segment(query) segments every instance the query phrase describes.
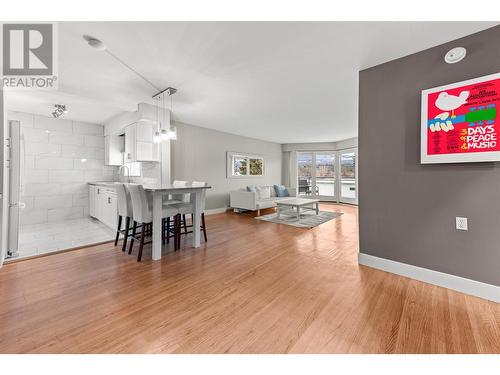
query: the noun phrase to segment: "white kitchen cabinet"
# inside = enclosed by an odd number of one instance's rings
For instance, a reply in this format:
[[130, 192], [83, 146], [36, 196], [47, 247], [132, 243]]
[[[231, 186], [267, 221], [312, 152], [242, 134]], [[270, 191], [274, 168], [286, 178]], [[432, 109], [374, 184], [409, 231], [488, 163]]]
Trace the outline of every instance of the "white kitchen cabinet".
[[159, 145], [153, 142], [153, 138], [155, 130], [153, 124], [146, 122], [137, 122], [126, 127], [125, 132], [125, 162], [159, 162]]
[[109, 135], [105, 137], [105, 165], [110, 166], [121, 166], [124, 161], [124, 147], [125, 149], [124, 140], [125, 136], [115, 135]]
[[135, 147], [136, 139], [135, 135], [136, 131], [136, 128], [134, 124], [127, 126], [125, 130], [125, 152], [124, 161], [127, 162], [134, 162], [135, 160]]
[[116, 229], [118, 217], [117, 206], [117, 196], [114, 189], [99, 185], [89, 185], [89, 212], [90, 216], [95, 218], [113, 229]]
[[101, 221], [105, 224], [112, 228], [117, 228], [117, 202], [116, 193], [108, 190], [103, 193], [105, 199], [102, 208], [102, 214]]
[[95, 204], [96, 196], [96, 189], [95, 185], [89, 185], [89, 215], [92, 217], [96, 218]]
[[137, 123], [136, 124], [136, 138], [137, 142], [144, 142], [153, 143], [153, 137], [156, 129], [154, 128], [152, 123], [143, 122], [139, 122]]

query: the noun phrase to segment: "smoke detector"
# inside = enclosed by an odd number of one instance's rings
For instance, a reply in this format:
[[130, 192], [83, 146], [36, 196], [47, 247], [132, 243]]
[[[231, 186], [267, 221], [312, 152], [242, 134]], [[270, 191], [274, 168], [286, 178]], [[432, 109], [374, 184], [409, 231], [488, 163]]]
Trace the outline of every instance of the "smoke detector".
[[444, 58], [445, 62], [449, 64], [453, 64], [459, 62], [465, 58], [466, 54], [466, 49], [463, 47], [456, 47], [447, 52]]

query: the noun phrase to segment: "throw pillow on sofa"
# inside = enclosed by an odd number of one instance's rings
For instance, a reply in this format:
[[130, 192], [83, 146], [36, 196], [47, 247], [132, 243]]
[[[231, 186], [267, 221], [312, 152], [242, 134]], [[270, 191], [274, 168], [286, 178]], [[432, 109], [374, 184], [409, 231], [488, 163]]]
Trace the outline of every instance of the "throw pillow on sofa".
[[257, 198], [261, 200], [264, 199], [269, 199], [271, 195], [270, 190], [270, 186], [262, 186], [256, 188], [257, 192]]
[[286, 187], [282, 185], [274, 185], [274, 189], [277, 197], [288, 197], [290, 196], [288, 191]]
[[257, 191], [255, 186], [254, 185], [250, 185], [246, 187], [247, 191], [250, 192], [255, 192]]

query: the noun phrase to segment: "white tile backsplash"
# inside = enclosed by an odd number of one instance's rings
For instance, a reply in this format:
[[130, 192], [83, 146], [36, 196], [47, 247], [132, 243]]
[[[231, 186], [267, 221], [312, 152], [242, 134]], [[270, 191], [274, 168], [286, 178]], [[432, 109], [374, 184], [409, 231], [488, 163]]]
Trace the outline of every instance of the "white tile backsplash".
[[115, 181], [117, 176], [117, 167], [104, 166], [104, 130], [102, 125], [47, 117], [18, 112], [9, 112], [9, 119], [20, 121], [22, 126], [21, 131], [24, 137], [25, 147], [23, 184], [21, 190], [22, 198], [27, 206], [21, 212], [21, 224], [41, 224], [56, 221], [88, 217], [88, 182], [95, 181]]
[[96, 151], [101, 150], [93, 147], [82, 146], [70, 145], [62, 145], [62, 150], [61, 155], [62, 157], [79, 158], [93, 158], [104, 159], [104, 153], [102, 158], [98, 157]]
[[26, 143], [31, 143], [35, 142], [42, 143], [48, 143], [49, 136], [48, 132], [42, 129], [28, 128], [22, 128], [22, 134], [24, 135], [24, 139]]
[[98, 136], [86, 135], [85, 138], [85, 143], [83, 143], [87, 146], [90, 146], [98, 148], [104, 148], [104, 137], [102, 136]]
[[48, 169], [65, 170], [69, 170], [73, 169], [73, 159], [67, 158], [52, 157], [42, 156], [36, 156], [35, 159], [35, 169]]
[[71, 194], [61, 195], [39, 196], [34, 198], [34, 208], [37, 209], [44, 208], [48, 209], [57, 208], [69, 208], [73, 206], [73, 198]]
[[90, 135], [94, 135], [103, 136], [104, 134], [104, 126], [102, 125], [83, 122], [81, 122], [73, 121], [73, 131], [75, 134]]
[[77, 135], [70, 133], [63, 132], [51, 131], [49, 135], [49, 142], [52, 143], [58, 144], [75, 145], [84, 145], [84, 136], [82, 135]]
[[26, 183], [24, 195], [31, 196], [52, 195], [56, 195], [60, 193], [60, 184], [56, 183]]
[[35, 156], [33, 155], [25, 155], [24, 160], [25, 169], [34, 169], [35, 167]]
[[34, 155], [55, 156], [61, 156], [61, 145], [57, 144], [31, 142], [30, 142], [29, 143], [29, 147], [26, 147], [25, 150], [26, 155]]
[[106, 172], [101, 170], [84, 170], [84, 177], [85, 181], [114, 181], [116, 177], [115, 173]]
[[77, 182], [84, 183], [84, 175], [83, 171], [79, 170], [49, 170], [49, 182], [54, 183], [64, 183]]
[[26, 172], [24, 178], [24, 182], [27, 183], [48, 183], [49, 181], [49, 175], [48, 170], [40, 169], [25, 169]]
[[93, 170], [102, 169], [103, 165], [103, 164], [102, 160], [94, 159], [84, 159], [86, 160], [78, 159], [74, 159], [74, 169], [76, 169]]
[[72, 121], [64, 119], [59, 119], [51, 118], [40, 116], [34, 116], [34, 127], [38, 129], [49, 130], [51, 133], [54, 132], [72, 133]]
[[68, 183], [65, 182], [60, 185], [60, 193], [62, 194], [66, 194], [70, 193], [74, 195], [81, 195], [83, 194], [88, 195], [88, 185], [86, 182]]

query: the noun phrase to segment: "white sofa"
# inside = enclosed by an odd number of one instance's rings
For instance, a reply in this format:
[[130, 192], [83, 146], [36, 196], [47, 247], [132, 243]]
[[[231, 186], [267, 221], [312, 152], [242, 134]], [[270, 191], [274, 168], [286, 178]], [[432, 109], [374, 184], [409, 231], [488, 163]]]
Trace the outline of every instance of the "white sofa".
[[[246, 210], [257, 211], [257, 216], [260, 216], [260, 210], [262, 209], [275, 207], [277, 201], [296, 197], [296, 189], [287, 187], [290, 196], [286, 197], [277, 197], [274, 186], [256, 186], [258, 192], [251, 192], [244, 188], [230, 192], [230, 206], [234, 209], [242, 209]], [[262, 190], [269, 189], [269, 198], [265, 197], [268, 195]]]

